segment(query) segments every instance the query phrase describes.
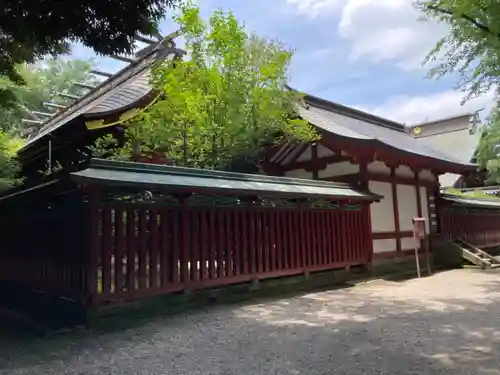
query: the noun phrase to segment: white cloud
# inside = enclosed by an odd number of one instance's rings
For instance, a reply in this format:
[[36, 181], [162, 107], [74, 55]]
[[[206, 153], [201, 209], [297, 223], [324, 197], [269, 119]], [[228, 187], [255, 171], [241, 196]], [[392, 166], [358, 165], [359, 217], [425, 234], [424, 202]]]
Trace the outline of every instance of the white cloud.
[[483, 108], [485, 110], [481, 112], [482, 116], [487, 115], [491, 109], [494, 102], [495, 93], [493, 89], [481, 96], [468, 101], [462, 107], [460, 104], [465, 94], [459, 91], [449, 90], [429, 95], [421, 96], [398, 96], [390, 99], [380, 106], [376, 107], [363, 106], [363, 110], [390, 119], [409, 124], [413, 124], [425, 121], [432, 120], [479, 110]]
[[287, 3], [297, 8], [297, 13], [306, 15], [311, 18], [314, 18], [326, 11], [330, 11], [336, 9], [343, 4], [345, 0], [286, 0]]
[[384, 60], [392, 60], [401, 68], [407, 70], [420, 68], [423, 59], [439, 38], [443, 36], [447, 30], [445, 25], [432, 22], [419, 22], [420, 12], [413, 6], [414, 0], [348, 0], [342, 11], [338, 30], [341, 37], [350, 42], [352, 46], [350, 56], [353, 60], [364, 58], [377, 62]]

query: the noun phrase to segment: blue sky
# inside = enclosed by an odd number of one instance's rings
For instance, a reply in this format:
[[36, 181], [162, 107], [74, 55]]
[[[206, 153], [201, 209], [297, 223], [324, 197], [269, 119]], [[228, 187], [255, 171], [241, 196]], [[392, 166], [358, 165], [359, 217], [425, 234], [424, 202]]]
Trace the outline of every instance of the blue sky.
[[[230, 10], [256, 34], [279, 40], [295, 51], [291, 69], [291, 84], [299, 90], [408, 124], [484, 108], [488, 111], [493, 101], [493, 91], [460, 106], [463, 93], [453, 90], [457, 77], [447, 77], [438, 81], [425, 78], [429, 67], [422, 67], [421, 63], [426, 54], [439, 38], [446, 33], [446, 25], [418, 21], [419, 15], [412, 5], [412, 0], [198, 0], [203, 15], [209, 16], [212, 11], [219, 8]], [[99, 68], [114, 71], [123, 65], [108, 58], [95, 60]], [[164, 35], [175, 30], [175, 25], [168, 18], [161, 26]], [[73, 56], [87, 58], [93, 54], [84, 48], [76, 47]]]

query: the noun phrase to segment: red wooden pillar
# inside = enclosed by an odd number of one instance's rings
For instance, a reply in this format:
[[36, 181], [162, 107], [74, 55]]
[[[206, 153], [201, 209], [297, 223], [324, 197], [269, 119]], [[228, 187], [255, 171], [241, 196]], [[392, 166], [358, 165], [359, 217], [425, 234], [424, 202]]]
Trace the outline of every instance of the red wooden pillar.
[[400, 228], [399, 215], [398, 196], [396, 178], [396, 169], [393, 165], [390, 172], [391, 178], [391, 188], [393, 207], [394, 226], [396, 234], [396, 249], [397, 253], [400, 253], [402, 248], [401, 243]]
[[100, 217], [99, 216], [99, 204], [102, 195], [100, 190], [95, 187], [89, 187], [88, 191], [89, 197], [88, 211], [87, 213], [89, 233], [89, 244], [87, 258], [87, 267], [86, 272], [87, 276], [86, 283], [86, 304], [90, 306], [95, 305], [97, 301], [98, 287], [98, 255], [101, 249], [101, 242], [99, 230]]

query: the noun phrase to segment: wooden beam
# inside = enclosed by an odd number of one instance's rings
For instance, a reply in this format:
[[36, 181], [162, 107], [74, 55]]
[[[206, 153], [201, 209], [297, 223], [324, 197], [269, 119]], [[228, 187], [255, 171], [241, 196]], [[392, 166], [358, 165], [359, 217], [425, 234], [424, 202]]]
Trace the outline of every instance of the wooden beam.
[[326, 168], [327, 165], [338, 162], [348, 161], [352, 160], [348, 156], [336, 155], [331, 155], [324, 157], [318, 158], [314, 162], [312, 159], [303, 161], [296, 162], [296, 161], [284, 165], [281, 167], [285, 170], [293, 170], [297, 169], [314, 170], [316, 166], [318, 170], [322, 170]]
[[[398, 195], [397, 190], [397, 184], [395, 179], [396, 175], [396, 168], [391, 166], [391, 187], [393, 207], [394, 226], [396, 234], [398, 235], [400, 234], [399, 213]], [[401, 239], [399, 236], [396, 241], [396, 249], [398, 253], [401, 251]]]
[[373, 240], [384, 239], [394, 239], [399, 240], [402, 238], [406, 238], [414, 236], [412, 231], [402, 231], [396, 230], [398, 231], [382, 232], [376, 232], [371, 235]]
[[319, 178], [319, 174], [318, 155], [318, 146], [317, 142], [313, 142], [311, 145], [311, 155], [312, 169], [313, 179], [316, 180]]

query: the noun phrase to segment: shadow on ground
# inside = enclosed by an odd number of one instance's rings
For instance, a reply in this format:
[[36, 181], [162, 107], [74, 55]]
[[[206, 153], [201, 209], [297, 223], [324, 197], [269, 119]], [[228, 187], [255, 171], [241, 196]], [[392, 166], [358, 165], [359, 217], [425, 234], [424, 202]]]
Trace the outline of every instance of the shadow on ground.
[[329, 374], [500, 374], [500, 271], [455, 270], [422, 279], [401, 282], [377, 281], [344, 290], [327, 291], [242, 306], [221, 306], [194, 313], [155, 319], [144, 325], [115, 332], [101, 333], [81, 332], [43, 339], [27, 339], [19, 335], [15, 340], [0, 340], [0, 374], [149, 374]]

